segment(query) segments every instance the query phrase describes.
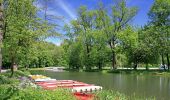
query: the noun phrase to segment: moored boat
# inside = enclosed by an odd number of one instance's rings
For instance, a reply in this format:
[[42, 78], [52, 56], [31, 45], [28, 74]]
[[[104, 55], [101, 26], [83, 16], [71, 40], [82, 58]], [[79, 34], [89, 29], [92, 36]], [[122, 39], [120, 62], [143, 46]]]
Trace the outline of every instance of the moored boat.
[[64, 88], [69, 89], [78, 100], [93, 100], [94, 96], [94, 92], [102, 90], [102, 87], [100, 86], [96, 86], [93, 84], [89, 84], [82, 82], [71, 80], [59, 80], [53, 79], [49, 77], [41, 75], [30, 75], [29, 77], [32, 79], [35, 84], [43, 88], [44, 89], [49, 90], [53, 90], [59, 88]]

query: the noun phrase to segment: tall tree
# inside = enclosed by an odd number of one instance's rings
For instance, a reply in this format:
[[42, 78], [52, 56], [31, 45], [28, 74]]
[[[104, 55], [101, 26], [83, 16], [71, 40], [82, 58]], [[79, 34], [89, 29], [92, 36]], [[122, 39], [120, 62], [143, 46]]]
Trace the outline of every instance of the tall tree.
[[6, 29], [4, 43], [4, 50], [3, 54], [6, 54], [11, 65], [12, 74], [13, 76], [14, 69], [14, 65], [19, 65], [21, 60], [21, 59], [25, 59], [25, 66], [28, 66], [30, 62], [29, 60], [32, 55], [34, 50], [34, 46], [35, 42], [42, 40], [48, 37], [49, 36], [49, 32], [52, 27], [50, 26], [44, 21], [37, 17], [37, 10], [32, 0], [18, 0], [14, 1], [9, 0], [8, 2], [7, 0], [7, 5], [4, 10], [6, 15], [5, 20], [7, 24], [6, 25]]
[[90, 11], [89, 12], [85, 6], [84, 6], [80, 7], [80, 8], [78, 12], [79, 16], [77, 20], [77, 25], [74, 27], [78, 29], [74, 30], [77, 32], [81, 32], [79, 33], [78, 33], [81, 40], [83, 44], [84, 49], [85, 53], [84, 51], [85, 63], [84, 63], [85, 65], [87, 70], [90, 70], [93, 65], [91, 58], [91, 55], [90, 55], [93, 45], [93, 36], [92, 36], [94, 28], [94, 21], [93, 23], [95, 16], [94, 17], [95, 11], [92, 10]]
[[160, 54], [162, 59], [162, 63], [165, 68], [165, 61], [164, 59], [166, 55], [167, 60], [168, 70], [170, 66], [169, 58], [170, 46], [170, 39], [169, 41], [170, 35], [170, 31], [169, 33], [170, 25], [170, 0], [155, 0], [155, 1], [148, 14], [150, 19], [150, 26], [153, 26], [150, 28], [153, 28], [152, 35], [153, 33], [152, 37], [156, 40], [156, 45], [154, 46], [158, 48], [155, 48], [158, 50]]
[[115, 69], [116, 67], [116, 44], [118, 43], [118, 39], [117, 35], [124, 29], [132, 18], [136, 15], [137, 9], [135, 7], [129, 8], [127, 6], [125, 0], [122, 0], [114, 3], [116, 4], [112, 6], [112, 13], [110, 17], [106, 12], [106, 10], [105, 10], [101, 7], [99, 8], [98, 15], [98, 19], [102, 20], [101, 21], [100, 24], [103, 29], [103, 30], [106, 35], [108, 42], [108, 46], [109, 44], [112, 54], [112, 69]]
[[0, 71], [1, 73], [2, 63], [2, 47], [3, 33], [4, 19], [3, 18], [3, 0], [0, 0]]

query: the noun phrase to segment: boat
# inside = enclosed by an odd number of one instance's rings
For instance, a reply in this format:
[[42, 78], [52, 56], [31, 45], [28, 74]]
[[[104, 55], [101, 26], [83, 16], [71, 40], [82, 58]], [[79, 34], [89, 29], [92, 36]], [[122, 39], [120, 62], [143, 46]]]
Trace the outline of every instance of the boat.
[[82, 82], [71, 80], [59, 80], [53, 79], [49, 77], [41, 75], [29, 75], [29, 76], [33, 81], [36, 85], [46, 90], [53, 90], [59, 88], [64, 88], [70, 90], [71, 93], [79, 100], [93, 100], [94, 96], [95, 96], [94, 93], [94, 92], [99, 91], [103, 90], [102, 89], [102, 87], [101, 86], [97, 86], [93, 84], [89, 84]]

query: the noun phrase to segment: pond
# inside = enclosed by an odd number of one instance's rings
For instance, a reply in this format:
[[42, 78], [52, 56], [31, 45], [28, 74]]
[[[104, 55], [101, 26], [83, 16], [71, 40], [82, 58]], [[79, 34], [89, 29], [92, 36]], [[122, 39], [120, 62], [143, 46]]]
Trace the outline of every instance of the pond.
[[41, 74], [60, 80], [74, 80], [81, 81], [86, 83], [98, 85], [103, 86], [104, 89], [111, 89], [125, 94], [130, 96], [135, 95], [141, 97], [154, 97], [158, 100], [169, 100], [170, 98], [170, 77], [166, 77], [153, 75], [141, 75], [123, 74], [117, 74], [94, 72], [60, 72], [42, 71], [33, 71], [32, 74]]

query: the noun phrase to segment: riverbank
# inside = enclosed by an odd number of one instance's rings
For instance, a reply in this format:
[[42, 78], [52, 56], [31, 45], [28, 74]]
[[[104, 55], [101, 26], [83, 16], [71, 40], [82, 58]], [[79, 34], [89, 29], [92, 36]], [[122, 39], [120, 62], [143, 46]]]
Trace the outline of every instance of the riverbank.
[[161, 70], [157, 68], [150, 68], [150, 70], [142, 69], [144, 68], [139, 68], [138, 70], [130, 69], [121, 69], [121, 68], [114, 70], [107, 69], [97, 70], [99, 69], [84, 70], [80, 69], [82, 70], [76, 70], [78, 69], [74, 70], [74, 69], [69, 70], [71, 69], [66, 69], [62, 68], [62, 70], [58, 70], [58, 68], [52, 67], [47, 67], [45, 68], [32, 68], [28, 70], [33, 71], [37, 71], [42, 70], [47, 71], [58, 72], [62, 72], [66, 71], [71, 72], [95, 72], [106, 73], [121, 74], [129, 74], [142, 75], [149, 74], [161, 76], [170, 77], [170, 71], [166, 70]]
[[31, 68], [28, 70], [43, 70], [56, 72], [61, 72], [66, 71], [64, 69], [66, 68], [63, 67], [46, 67], [42, 68]]
[[57, 89], [52, 91], [46, 90], [43, 89], [39, 87], [34, 84], [29, 80], [28, 75], [30, 75], [30, 72], [28, 71], [18, 71], [20, 70], [16, 71], [15, 72], [13, 77], [10, 77], [11, 72], [9, 71], [8, 71], [5, 73], [0, 73], [0, 100], [8, 100], [6, 99], [15, 100], [29, 100], [33, 99], [35, 100], [39, 100], [43, 98], [46, 98], [48, 100], [76, 100], [75, 97], [66, 90], [62, 89]]
[[140, 69], [136, 70], [132, 69], [117, 69], [113, 70], [107, 69], [98, 70], [98, 69], [84, 70], [74, 70], [66, 69], [66, 71], [73, 72], [95, 72], [106, 73], [121, 74], [136, 74], [140, 75], [149, 74], [157, 75], [168, 76], [170, 77], [170, 71], [166, 70], [162, 70], [155, 68], [148, 70], [144, 69]]
[[118, 69], [120, 70], [111, 70], [107, 71], [107, 73], [120, 74], [126, 74], [139, 75], [148, 75], [159, 76], [166, 77], [170, 77], [170, 71], [158, 70], [122, 70]]
[[[34, 98], [34, 100], [39, 100], [41, 98], [46, 98], [50, 100], [52, 99], [55, 100], [75, 100], [74, 96], [69, 93], [68, 91], [61, 89], [57, 90], [59, 89], [53, 90], [55, 91], [44, 90], [40, 88], [31, 87], [30, 85], [26, 84], [24, 84], [25, 86], [22, 85], [22, 88], [20, 84], [21, 82], [20, 78], [23, 77], [27, 77], [30, 73], [27, 71], [21, 72], [23, 71], [16, 71], [14, 75], [15, 76], [11, 78], [9, 77], [10, 73], [11, 72], [1, 73], [0, 76], [1, 80], [0, 81], [0, 99], [4, 100], [5, 99], [11, 99], [16, 100], [20, 99], [29, 100]], [[138, 99], [142, 100], [146, 100], [146, 98], [144, 97], [131, 96], [127, 96], [119, 92], [118, 92], [111, 90], [103, 90], [105, 91], [101, 91], [94, 94], [96, 95], [94, 99], [95, 100], [134, 100]], [[154, 100], [154, 98], [147, 98], [147, 100]], [[28, 83], [27, 81], [26, 83]]]

